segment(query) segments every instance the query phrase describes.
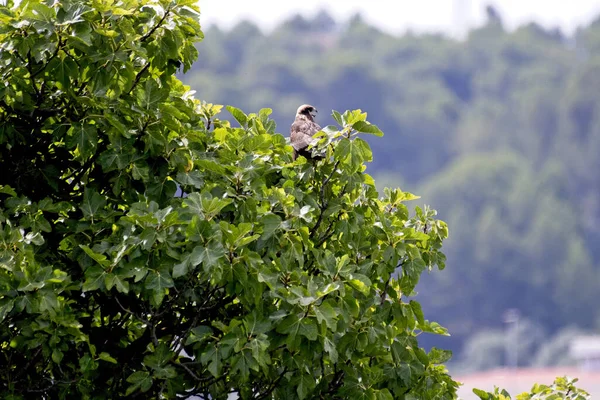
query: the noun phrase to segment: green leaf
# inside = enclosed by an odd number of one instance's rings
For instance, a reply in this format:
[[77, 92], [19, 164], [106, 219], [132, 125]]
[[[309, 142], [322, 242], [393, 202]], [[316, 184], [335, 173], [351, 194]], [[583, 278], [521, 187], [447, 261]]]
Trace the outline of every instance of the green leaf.
[[52, 229], [49, 222], [40, 214], [38, 214], [33, 220], [31, 224], [31, 228], [35, 231], [50, 232], [52, 231]]
[[40, 293], [39, 308], [41, 312], [48, 312], [52, 315], [56, 313], [54, 312], [59, 309], [59, 304], [58, 299], [55, 293], [48, 290], [46, 290]]
[[88, 246], [84, 245], [79, 245], [80, 248], [83, 249], [86, 254], [100, 265], [101, 267], [106, 268], [110, 267], [111, 263], [107, 258], [105, 255], [96, 252], [89, 248]]
[[55, 348], [52, 352], [51, 357], [55, 364], [60, 364], [64, 356], [64, 354], [60, 350]]
[[162, 302], [163, 299], [166, 294], [166, 290], [174, 286], [174, 282], [167, 269], [164, 268], [159, 270], [151, 271], [146, 278], [145, 283], [145, 288], [152, 291], [153, 295], [152, 299], [154, 305], [159, 306]]
[[103, 287], [106, 274], [106, 271], [101, 267], [97, 265], [92, 265], [85, 270], [85, 276], [86, 280], [84, 282], [81, 289], [85, 292], [87, 291], [91, 291], [99, 289]]
[[247, 127], [248, 119], [247, 115], [245, 114], [239, 109], [235, 107], [228, 105], [227, 104], [226, 108], [240, 125], [243, 129]]
[[304, 318], [300, 320], [298, 333], [303, 336], [312, 341], [317, 340], [318, 334], [318, 330], [315, 319], [310, 318]]
[[210, 337], [213, 333], [213, 329], [207, 326], [197, 326], [192, 329], [188, 338], [185, 345], [187, 345], [202, 341]]
[[69, 138], [67, 143], [71, 148], [75, 148], [81, 158], [86, 159], [94, 153], [98, 144], [98, 137], [96, 129], [93, 125], [79, 123], [72, 125], [68, 132]]
[[95, 216], [97, 216], [101, 209], [105, 206], [106, 202], [105, 198], [92, 189], [86, 187], [84, 194], [83, 203], [81, 207], [84, 217], [91, 219], [93, 223], [93, 221]]
[[0, 185], [0, 193], [8, 194], [9, 195], [13, 197], [16, 197], [17, 195], [13, 188], [7, 185]]
[[408, 192], [400, 192], [398, 197], [398, 201], [407, 201], [414, 200], [422, 198], [420, 197]]
[[473, 393], [477, 395], [481, 400], [486, 400], [490, 399], [490, 395], [486, 392], [483, 390], [475, 388], [472, 389]]
[[125, 294], [129, 292], [129, 282], [123, 279], [125, 278], [116, 274], [106, 274], [104, 282], [107, 290], [111, 290], [114, 286], [117, 290], [117, 291]]
[[155, 183], [149, 185], [145, 193], [148, 198], [152, 199], [161, 203], [168, 199], [172, 198], [175, 194], [177, 190], [177, 185], [174, 181], [169, 179], [159, 181], [155, 181]]
[[164, 88], [159, 87], [156, 81], [152, 79], [147, 79], [142, 87], [138, 87], [136, 93], [136, 97], [138, 105], [144, 110], [149, 111], [153, 110], [158, 107], [159, 104], [167, 98], [169, 94], [167, 90]]
[[323, 302], [322, 304], [314, 308], [315, 315], [319, 323], [325, 322], [327, 326], [330, 330], [335, 331], [337, 323], [337, 314], [333, 307], [327, 302]]
[[337, 124], [343, 127], [344, 125], [344, 123], [342, 117], [340, 113], [334, 110], [332, 111], [332, 115]]
[[417, 301], [411, 300], [409, 303], [412, 310], [419, 324], [422, 325], [425, 323], [424, 319], [424, 315], [421, 306]]
[[211, 160], [205, 159], [195, 160], [196, 166], [197, 164], [200, 170], [210, 171], [215, 173], [221, 175], [225, 174], [225, 168], [216, 162]]
[[78, 73], [78, 67], [76, 63], [69, 57], [65, 57], [63, 58], [56, 58], [51, 62], [52, 66], [50, 66], [46, 69], [52, 70], [52, 73], [60, 84], [58, 86], [64, 89], [69, 87], [71, 83], [71, 77], [76, 77]]
[[132, 175], [133, 179], [145, 181], [149, 181], [150, 179], [150, 171], [149, 167], [146, 162], [147, 161], [141, 160], [137, 161], [132, 164]]
[[207, 219], [211, 219], [215, 217], [223, 208], [232, 203], [232, 199], [226, 199], [212, 198], [202, 197], [202, 208], [203, 212]]
[[263, 226], [263, 230], [261, 238], [262, 240], [266, 240], [273, 236], [273, 235], [281, 226], [282, 220], [278, 215], [272, 214], [268, 214], [263, 216], [260, 220], [260, 222]]
[[233, 201], [230, 199], [222, 199], [213, 197], [209, 194], [203, 194], [195, 192], [190, 194], [184, 201], [184, 204], [188, 206], [190, 212], [208, 220], [212, 219], [218, 215], [220, 211]]
[[388, 389], [384, 389], [382, 390], [381, 390], [376, 393], [377, 397], [377, 400], [393, 400], [394, 398], [390, 391]]
[[346, 111], [342, 116], [342, 118], [344, 122], [343, 126], [349, 125], [353, 125], [358, 121], [364, 121], [366, 120], [367, 114], [362, 112], [360, 109], [356, 109], [358, 110]]
[[196, 246], [189, 255], [184, 258], [181, 263], [174, 265], [173, 276], [175, 279], [188, 273], [191, 267], [195, 268], [195, 267], [203, 263], [204, 270], [208, 272], [210, 268], [217, 264], [219, 259], [224, 256], [224, 250], [220, 242], [213, 240], [206, 247], [201, 245]]
[[68, 7], [63, 8], [62, 11], [65, 11], [63, 15], [59, 14], [57, 16], [61, 26], [70, 25], [78, 23], [85, 21], [83, 15], [93, 10], [89, 7], [82, 4], [75, 4]]
[[127, 396], [140, 389], [143, 392], [149, 390], [152, 385], [152, 379], [147, 371], [136, 371], [127, 378], [127, 382], [132, 383], [127, 389], [125, 395]]
[[363, 294], [368, 295], [370, 291], [372, 284], [370, 280], [367, 276], [360, 274], [351, 274], [348, 281], [349, 285]]
[[215, 378], [219, 376], [221, 372], [222, 368], [222, 364], [221, 353], [219, 349], [215, 346], [210, 346], [208, 350], [202, 353], [200, 361], [204, 364], [208, 364], [207, 368], [210, 374]]
[[304, 399], [308, 397], [310, 393], [316, 386], [316, 382], [313, 376], [308, 374], [302, 374], [296, 390], [300, 399]]
[[356, 172], [364, 162], [372, 160], [372, 153], [367, 142], [359, 138], [353, 139], [353, 140], [345, 138], [338, 143], [334, 151], [334, 157], [350, 167], [350, 172]]
[[115, 364], [117, 364], [117, 360], [110, 356], [110, 354], [106, 352], [101, 352], [98, 356], [99, 359], [101, 360]]
[[356, 138], [353, 142], [355, 149], [356, 155], [353, 156], [360, 160], [362, 162], [372, 162], [372, 150], [367, 142], [360, 138]]
[[451, 359], [452, 355], [452, 351], [439, 349], [434, 347], [433, 347], [428, 354], [429, 361], [433, 364], [441, 364], [445, 363]]
[[10, 299], [0, 299], [0, 324], [12, 310], [14, 306], [14, 300]]
[[153, 353], [149, 354], [144, 357], [144, 365], [153, 369], [156, 370], [162, 367], [173, 358], [173, 353], [168, 347], [165, 343], [160, 343], [157, 347]]
[[277, 326], [276, 331], [279, 333], [284, 334], [288, 334], [292, 340], [294, 339], [298, 333], [300, 328], [300, 320], [297, 315], [289, 315]]
[[356, 121], [352, 126], [353, 129], [359, 132], [363, 133], [372, 134], [378, 137], [382, 137], [384, 135], [382, 131], [375, 125], [369, 123], [365, 121]]
[[111, 38], [115, 38], [119, 36], [119, 34], [118, 32], [114, 30], [110, 30], [99, 28], [98, 28], [94, 31], [97, 33], [103, 36], [105, 36]]
[[30, 19], [38, 22], [36, 25], [40, 31], [52, 31], [55, 22], [56, 14], [54, 9], [42, 3], [34, 2], [27, 10], [26, 16]]
[[336, 344], [328, 337], [326, 335], [324, 338], [324, 350], [328, 353], [330, 358], [332, 362], [336, 363], [338, 359], [338, 353]]
[[79, 359], [79, 368], [80, 372], [84, 373], [84, 374], [94, 369], [96, 363], [94, 362], [89, 354], [85, 354], [84, 356]]
[[427, 332], [445, 336], [450, 336], [447, 329], [441, 326], [439, 323], [435, 322], [431, 322], [425, 319], [425, 323], [419, 327], [425, 332]]
[[190, 256], [188, 255], [189, 256], [185, 256], [181, 263], [175, 264], [173, 267], [173, 271], [172, 276], [175, 280], [176, 279], [185, 275], [189, 272], [190, 262]]

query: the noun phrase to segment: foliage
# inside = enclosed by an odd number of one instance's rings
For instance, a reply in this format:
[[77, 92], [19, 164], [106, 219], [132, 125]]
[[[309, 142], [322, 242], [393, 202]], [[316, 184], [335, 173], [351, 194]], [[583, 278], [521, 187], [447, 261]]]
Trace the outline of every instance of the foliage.
[[362, 134], [383, 134], [360, 110], [333, 114], [339, 126], [325, 128], [317, 145], [328, 157], [315, 164], [302, 158], [292, 163], [291, 148], [276, 130], [268, 108], [249, 115], [234, 107], [226, 107], [236, 122], [230, 123], [220, 118], [221, 107], [197, 100], [173, 74], [177, 68], [188, 69], [197, 54], [192, 42], [202, 38], [195, 0], [100, 1], [66, 0], [60, 2], [26, 1], [0, 8], [0, 143], [0, 199], [0, 394], [2, 398], [171, 398], [197, 395], [203, 398], [223, 399], [235, 391], [243, 398], [274, 398], [455, 399], [456, 386], [443, 365], [452, 353], [434, 348], [426, 353], [416, 342], [420, 333], [447, 334], [443, 327], [425, 319], [420, 305], [412, 297], [422, 271], [446, 265], [440, 247], [448, 232], [444, 222], [435, 219], [435, 210], [418, 208], [412, 217], [404, 202], [418, 197], [399, 190], [387, 190], [381, 198], [364, 166], [373, 156]]
[[[516, 400], [586, 400], [591, 398], [589, 394], [585, 391], [576, 387], [575, 383], [579, 380], [566, 377], [560, 377], [555, 379], [554, 383], [551, 385], [535, 384], [529, 393], [525, 392], [516, 396]], [[510, 396], [506, 391], [495, 388], [494, 392], [488, 392], [478, 389], [472, 391], [483, 400], [511, 400]]]
[[[381, 140], [369, 140], [375, 157], [368, 170], [375, 178], [422, 193], [424, 199], [438, 209], [455, 232], [444, 247], [452, 268], [446, 273], [423, 277], [419, 290], [428, 293], [421, 301], [429, 316], [449, 327], [453, 338], [427, 338], [427, 343], [459, 349], [478, 330], [501, 329], [504, 310], [517, 307], [523, 316], [541, 324], [549, 336], [568, 324], [592, 330], [600, 319], [596, 303], [600, 279], [600, 185], [598, 178], [600, 143], [600, 98], [598, 94], [600, 71], [600, 19], [569, 36], [533, 23], [510, 30], [504, 29], [496, 12], [489, 11], [490, 20], [459, 41], [436, 34], [391, 35], [357, 17], [342, 25], [321, 14], [316, 18], [297, 17], [278, 26], [272, 33], [262, 33], [252, 23], [244, 22], [227, 31], [213, 26], [205, 32], [209, 39], [197, 46], [205, 55], [182, 79], [213, 102], [234, 103], [243, 108], [255, 109], [263, 104], [279, 104], [272, 114], [276, 120], [291, 123], [297, 104], [310, 103], [322, 110], [363, 108], [387, 135]], [[325, 125], [334, 121], [321, 114], [319, 122]]]

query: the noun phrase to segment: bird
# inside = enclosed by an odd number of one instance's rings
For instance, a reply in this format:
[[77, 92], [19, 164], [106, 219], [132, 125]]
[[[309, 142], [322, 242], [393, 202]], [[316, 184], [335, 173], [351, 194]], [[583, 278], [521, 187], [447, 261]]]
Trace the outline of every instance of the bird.
[[290, 128], [290, 138], [291, 144], [294, 150], [293, 159], [296, 160], [298, 156], [303, 156], [308, 159], [313, 159], [317, 160], [323, 158], [319, 156], [313, 156], [308, 149], [309, 145], [314, 143], [315, 139], [313, 137], [314, 134], [321, 130], [321, 128], [314, 120], [318, 111], [316, 108], [308, 104], [304, 104], [299, 106], [296, 113], [295, 119]]

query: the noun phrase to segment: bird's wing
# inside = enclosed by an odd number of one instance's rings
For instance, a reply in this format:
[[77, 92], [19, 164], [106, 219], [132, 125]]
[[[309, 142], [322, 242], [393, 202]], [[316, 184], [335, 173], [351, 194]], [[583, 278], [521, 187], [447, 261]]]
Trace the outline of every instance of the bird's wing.
[[290, 137], [292, 146], [297, 150], [301, 150], [305, 148], [315, 140], [312, 137], [314, 134], [321, 130], [321, 127], [317, 124], [311, 121], [301, 120], [295, 120], [291, 127], [290, 132]]

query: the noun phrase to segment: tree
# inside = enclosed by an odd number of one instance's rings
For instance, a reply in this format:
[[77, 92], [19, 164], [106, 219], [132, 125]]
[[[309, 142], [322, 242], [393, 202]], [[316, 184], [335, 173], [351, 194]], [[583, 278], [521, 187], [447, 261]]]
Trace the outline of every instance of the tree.
[[[516, 400], [550, 400], [554, 399], [577, 400], [587, 400], [591, 398], [590, 394], [574, 385], [579, 380], [566, 377], [558, 377], [551, 385], [535, 384], [529, 393], [525, 392], [516, 396]], [[472, 391], [482, 400], [510, 400], [511, 396], [507, 391], [496, 388], [493, 392], [488, 392], [478, 389]]]
[[339, 126], [325, 129], [317, 146], [328, 156], [320, 162], [292, 161], [292, 149], [276, 131], [269, 109], [247, 115], [235, 107], [226, 107], [235, 119], [233, 124], [220, 118], [221, 106], [200, 102], [173, 74], [180, 68], [187, 70], [197, 55], [194, 42], [202, 38], [196, 0], [120, 1], [64, 0], [60, 2], [26, 0], [0, 8], [0, 160], [3, 172], [0, 176], [0, 395], [4, 398], [171, 398], [191, 396], [220, 399], [235, 391], [243, 398], [293, 398], [435, 399], [454, 398], [457, 385], [442, 366], [451, 353], [433, 348], [428, 353], [418, 346], [417, 337], [422, 332], [447, 334], [443, 327], [425, 320], [419, 303], [410, 298], [423, 270], [445, 266], [440, 248], [448, 229], [432, 210], [418, 208], [411, 218], [404, 202], [418, 197], [399, 190], [387, 190], [381, 198], [364, 166], [373, 158], [368, 144], [358, 135], [382, 133], [360, 110], [332, 114]]

